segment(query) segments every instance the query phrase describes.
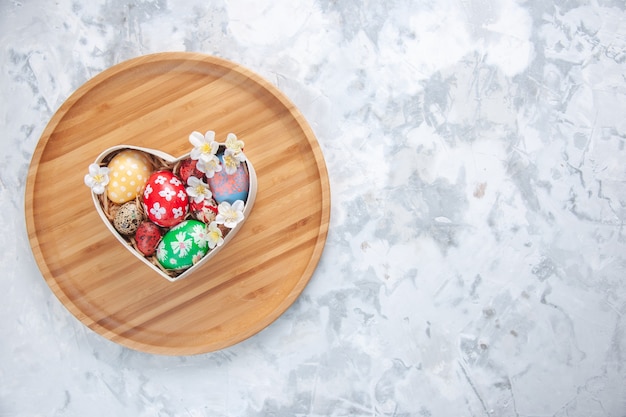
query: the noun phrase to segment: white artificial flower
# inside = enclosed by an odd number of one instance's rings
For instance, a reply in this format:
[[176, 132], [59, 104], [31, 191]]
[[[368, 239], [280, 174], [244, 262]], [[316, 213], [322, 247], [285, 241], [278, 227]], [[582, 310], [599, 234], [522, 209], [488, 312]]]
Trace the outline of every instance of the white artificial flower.
[[197, 161], [196, 167], [200, 172], [204, 173], [207, 178], [212, 178], [216, 172], [220, 172], [222, 169], [219, 159], [216, 155], [212, 155], [208, 160], [201, 159]]
[[206, 199], [212, 198], [212, 193], [207, 184], [200, 179], [194, 176], [190, 176], [187, 181], [189, 187], [186, 188], [187, 194], [192, 198], [195, 203], [200, 203]]
[[213, 249], [217, 246], [221, 246], [224, 242], [223, 235], [221, 229], [219, 229], [218, 224], [215, 220], [209, 224], [208, 229], [208, 241], [209, 249]]
[[244, 146], [244, 142], [238, 139], [234, 133], [229, 133], [225, 143], [226, 149], [231, 149], [236, 158], [240, 160], [241, 162], [245, 161], [245, 156], [243, 152]]
[[106, 186], [109, 182], [109, 168], [105, 167], [100, 167], [97, 163], [93, 163], [89, 165], [89, 173], [85, 175], [84, 180], [85, 184], [92, 189], [95, 194], [103, 194]]
[[218, 213], [215, 220], [216, 224], [224, 224], [225, 227], [229, 228], [233, 228], [245, 218], [243, 213], [244, 207], [244, 202], [241, 200], [236, 200], [232, 205], [227, 202], [223, 202], [218, 205]]
[[237, 170], [241, 162], [242, 162], [238, 155], [236, 155], [232, 149], [228, 149], [224, 152], [223, 159], [224, 169], [227, 174], [230, 175], [234, 174]]
[[209, 162], [219, 149], [219, 144], [214, 139], [216, 134], [212, 131], [208, 131], [204, 136], [199, 132], [195, 131], [190, 134], [189, 139], [190, 143], [194, 146], [190, 154], [191, 159]]

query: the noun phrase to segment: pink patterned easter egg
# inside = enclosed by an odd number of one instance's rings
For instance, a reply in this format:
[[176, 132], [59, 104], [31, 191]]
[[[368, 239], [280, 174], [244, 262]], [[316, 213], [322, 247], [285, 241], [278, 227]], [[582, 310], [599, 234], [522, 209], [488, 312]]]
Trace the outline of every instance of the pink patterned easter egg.
[[246, 168], [245, 163], [241, 163], [237, 169], [233, 174], [227, 174], [224, 169], [215, 173], [212, 178], [208, 178], [208, 185], [212, 192], [214, 199], [219, 203], [226, 201], [232, 204], [237, 200], [241, 200], [245, 202], [247, 200], [249, 189], [249, 175]]

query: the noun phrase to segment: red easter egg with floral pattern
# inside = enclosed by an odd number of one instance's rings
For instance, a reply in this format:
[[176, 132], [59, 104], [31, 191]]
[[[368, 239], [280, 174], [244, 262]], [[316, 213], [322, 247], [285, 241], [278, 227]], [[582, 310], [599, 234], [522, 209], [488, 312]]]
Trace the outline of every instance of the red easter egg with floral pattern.
[[145, 212], [149, 220], [162, 227], [172, 227], [182, 222], [189, 211], [189, 203], [187, 194], [184, 186], [181, 180], [170, 171], [166, 170], [154, 172], [149, 178], [143, 192], [143, 204]]

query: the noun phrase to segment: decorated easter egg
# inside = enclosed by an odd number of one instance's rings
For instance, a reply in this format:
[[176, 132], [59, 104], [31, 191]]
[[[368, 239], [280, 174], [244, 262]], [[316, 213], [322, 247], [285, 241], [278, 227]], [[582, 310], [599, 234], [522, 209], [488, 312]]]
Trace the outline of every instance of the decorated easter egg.
[[149, 178], [145, 186], [143, 194], [143, 200], [144, 210], [149, 220], [162, 227], [171, 227], [176, 225], [183, 221], [189, 209], [188, 198], [185, 188], [181, 180], [174, 175], [171, 171], [165, 170], [153, 172]]
[[159, 263], [166, 269], [186, 269], [198, 262], [209, 250], [208, 240], [209, 238], [207, 226], [203, 223], [199, 221], [190, 219], [183, 222], [169, 230], [158, 245], [156, 251], [156, 256]]
[[190, 202], [190, 207], [191, 211], [195, 218], [207, 224], [215, 220], [218, 210], [217, 204], [214, 199], [204, 199], [202, 202], [196, 203], [192, 198]]
[[117, 211], [114, 218], [114, 226], [117, 231], [124, 235], [130, 235], [134, 233], [144, 218], [135, 200], [124, 204]]
[[[245, 163], [241, 163], [237, 169], [233, 174], [227, 174], [225, 169], [215, 173], [207, 182], [215, 200], [219, 203], [226, 201], [232, 204], [237, 200], [241, 200], [245, 202], [247, 200], [249, 188], [249, 177]], [[222, 160], [221, 155], [219, 160]]]
[[145, 221], [138, 226], [135, 235], [135, 240], [137, 248], [141, 253], [147, 256], [153, 255], [159, 242], [161, 239], [161, 232], [158, 226], [149, 221]]
[[148, 157], [143, 153], [137, 150], [127, 149], [118, 153], [112, 158], [108, 164], [110, 181], [107, 186], [107, 196], [109, 200], [115, 203], [120, 204], [127, 202], [135, 198], [140, 193], [148, 178], [152, 169], [152, 165]]
[[184, 184], [187, 184], [187, 181], [190, 176], [193, 176], [197, 178], [203, 178], [204, 173], [196, 168], [197, 161], [190, 158], [182, 160], [179, 166], [178, 171], [178, 177], [182, 180]]

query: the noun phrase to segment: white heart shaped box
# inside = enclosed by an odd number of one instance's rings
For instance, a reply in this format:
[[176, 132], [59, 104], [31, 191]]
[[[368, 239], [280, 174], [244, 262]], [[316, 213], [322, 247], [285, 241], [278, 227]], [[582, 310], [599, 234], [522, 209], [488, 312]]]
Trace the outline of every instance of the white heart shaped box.
[[[255, 201], [257, 190], [257, 179], [255, 170], [249, 160], [243, 162], [246, 166], [249, 178], [249, 187], [247, 199], [244, 203], [244, 219], [233, 228], [224, 238], [223, 244], [212, 249], [198, 262], [176, 276], [170, 276], [135, 249], [114, 227], [105, 214], [97, 195], [92, 192], [92, 199], [98, 213], [104, 223], [121, 244], [125, 247], [145, 264], [161, 276], [169, 281], [174, 282], [189, 276], [197, 269], [211, 259], [232, 240], [243, 225], [250, 214]], [[115, 152], [128, 149], [140, 151], [157, 157], [162, 159], [170, 164], [174, 164], [189, 157], [189, 153], [178, 157], [174, 157], [164, 152], [158, 150], [128, 145], [117, 145], [104, 151], [96, 158], [95, 163], [99, 165], [110, 155]]]

